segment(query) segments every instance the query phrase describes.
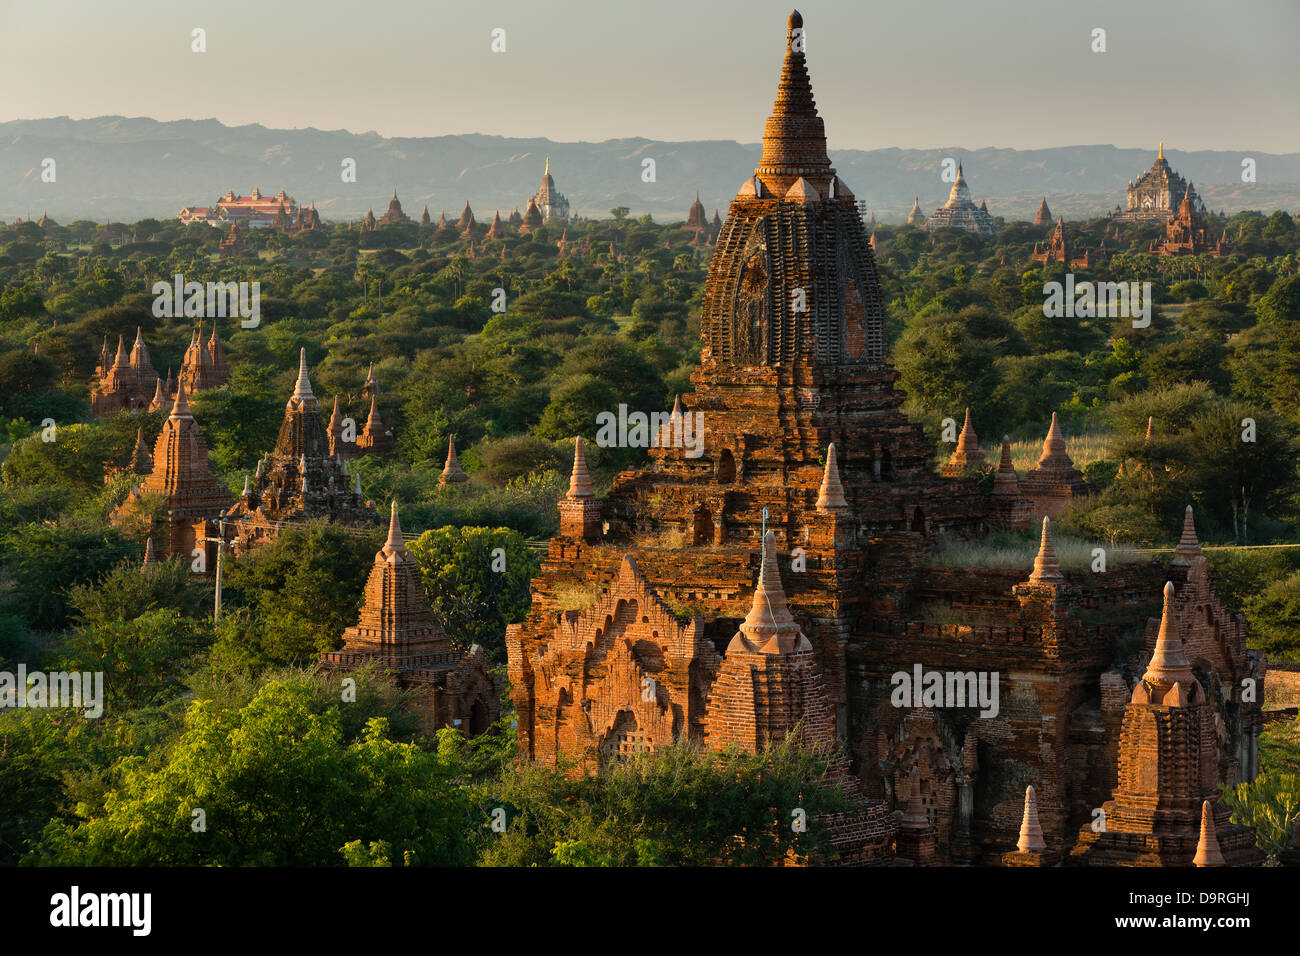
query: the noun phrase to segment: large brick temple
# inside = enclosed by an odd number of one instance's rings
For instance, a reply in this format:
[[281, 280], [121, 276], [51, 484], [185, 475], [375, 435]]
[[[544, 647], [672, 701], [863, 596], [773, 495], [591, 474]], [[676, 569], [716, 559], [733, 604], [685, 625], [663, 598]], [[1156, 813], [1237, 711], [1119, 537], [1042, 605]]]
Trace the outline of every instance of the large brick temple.
[[[947, 477], [935, 472], [932, 445], [903, 413], [897, 373], [886, 361], [885, 300], [853, 192], [832, 167], [803, 52], [802, 17], [789, 18], [784, 62], [758, 168], [742, 182], [716, 241], [701, 311], [702, 352], [692, 392], [660, 424], [649, 467], [619, 474], [606, 498], [594, 498], [579, 439], [569, 493], [560, 503], [561, 526], [533, 583], [532, 613], [507, 631], [508, 665], [521, 755], [552, 764], [563, 756], [587, 765], [682, 740], [757, 750], [795, 729], [842, 746], [868, 822], [890, 812], [898, 835], [873, 828], [864, 841], [897, 840], [891, 853], [861, 852], [856, 860], [997, 864], [1015, 851], [1032, 808], [1031, 859], [1040, 838], [1054, 860], [1068, 856], [1097, 809], [1111, 799], [1125, 807], [1128, 767], [1147, 766], [1139, 803], [1160, 790], [1180, 815], [1173, 858], [1186, 855], [1186, 809], [1212, 797], [1205, 785], [1183, 794], [1180, 770], [1159, 765], [1172, 757], [1126, 714], [1163, 628], [1165, 648], [1180, 643], [1188, 660], [1166, 709], [1194, 700], [1197, 736], [1179, 747], [1214, 747], [1197, 765], [1218, 783], [1254, 779], [1264, 661], [1245, 649], [1244, 619], [1218, 602], [1190, 518], [1173, 563], [1112, 564], [1104, 572], [1061, 570], [1050, 522], [1090, 488], [1074, 466], [1054, 420], [1037, 469], [1017, 477], [1006, 444], [991, 494], [982, 493], [968, 467], [983, 464], [972, 429]], [[1042, 539], [1026, 546], [1025, 570], [948, 566], [933, 556], [936, 544], [1033, 524]], [[995, 707], [981, 708], [970, 698], [898, 697], [896, 677], [915, 673], [997, 679]], [[1124, 826], [1150, 826], [1151, 814], [1118, 812]], [[1096, 862], [1166, 863], [1099, 855]]]

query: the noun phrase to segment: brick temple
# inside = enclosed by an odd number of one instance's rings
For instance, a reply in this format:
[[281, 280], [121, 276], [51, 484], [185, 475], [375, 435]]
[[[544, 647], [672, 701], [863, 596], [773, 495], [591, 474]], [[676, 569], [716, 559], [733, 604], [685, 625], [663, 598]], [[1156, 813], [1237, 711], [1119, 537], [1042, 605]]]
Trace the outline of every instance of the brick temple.
[[1152, 243], [1149, 251], [1154, 254], [1171, 256], [1203, 254], [1218, 258], [1230, 251], [1225, 230], [1217, 240], [1211, 235], [1207, 214], [1198, 210], [1193, 198], [1192, 185], [1189, 183], [1176, 213], [1165, 222], [1165, 235]]
[[[1126, 707], [1156, 650], [1158, 629], [1185, 645], [1204, 709], [1219, 730], [1212, 773], [1222, 784], [1254, 779], [1264, 672], [1262, 657], [1245, 649], [1244, 620], [1217, 600], [1190, 519], [1174, 563], [1114, 564], [1102, 571], [1060, 567], [1050, 521], [1092, 490], [1073, 463], [1054, 417], [1036, 468], [1017, 476], [1006, 440], [996, 469], [982, 461], [972, 427], [948, 476], [935, 472], [932, 445], [900, 409], [904, 396], [885, 354], [885, 300], [854, 195], [831, 165], [800, 42], [802, 17], [789, 18], [785, 58], [759, 165], [740, 186], [713, 252], [701, 315], [702, 352], [690, 392], [671, 413], [659, 413], [649, 467], [620, 473], [604, 499], [595, 498], [578, 439], [569, 492], [560, 502], [560, 527], [534, 580], [530, 616], [506, 631], [520, 755], [552, 764], [561, 756], [589, 765], [684, 740], [756, 750], [801, 726], [841, 746], [866, 821], [889, 809], [897, 825], [891, 834], [870, 827], [840, 844], [840, 862], [999, 864], [1020, 845], [1029, 786], [1034, 792], [1030, 848], [1042, 843], [1051, 861], [1068, 856], [1086, 823], [1120, 785]], [[1024, 570], [950, 566], [933, 556], [936, 546], [1005, 528], [1042, 527], [1036, 548], [1027, 542]], [[993, 708], [963, 695], [937, 701], [897, 694], [899, 678], [926, 671], [956, 682], [998, 679]], [[973, 479], [986, 468], [995, 474], [987, 494]], [[1176, 781], [1162, 777], [1156, 788], [1173, 800]], [[1166, 604], [1166, 581], [1182, 596]]]
[[1117, 205], [1110, 218], [1119, 222], [1138, 222], [1163, 223], [1175, 215], [1180, 203], [1185, 197], [1190, 198], [1194, 209], [1202, 215], [1205, 211], [1204, 204], [1188, 182], [1171, 167], [1164, 155], [1162, 141], [1153, 165], [1135, 181], [1130, 180], [1126, 195], [1126, 206], [1122, 209]]
[[274, 449], [259, 461], [254, 475], [246, 479], [242, 495], [224, 515], [227, 538], [236, 554], [273, 537], [284, 523], [323, 518], [346, 525], [371, 524], [377, 519], [373, 508], [362, 493], [359, 476], [350, 476], [345, 459], [331, 451], [331, 441], [308, 375], [305, 350], [301, 350], [298, 377], [288, 403]]
[[377, 664], [392, 676], [400, 687], [417, 690], [418, 706], [432, 727], [455, 726], [471, 734], [485, 733], [498, 718], [500, 690], [486, 651], [476, 644], [465, 651], [454, 646], [443, 628], [437, 625], [421, 584], [418, 566], [404, 545], [395, 501], [391, 508], [388, 538], [377, 554], [365, 588], [365, 598], [357, 624], [343, 631], [341, 649], [321, 656], [322, 671], [342, 674], [368, 664]]
[[197, 559], [196, 546], [202, 545], [201, 571], [211, 570], [215, 552], [205, 543], [207, 522], [229, 506], [230, 494], [227, 488], [211, 474], [207, 447], [188, 403], [185, 384], [180, 382], [169, 416], [157, 440], [151, 458], [152, 469], [141, 486], [132, 488], [127, 499], [113, 514], [113, 523], [120, 526], [141, 515], [146, 494], [159, 496], [163, 509], [150, 528], [151, 539], [158, 542], [157, 553], [163, 556], [176, 555]]
[[[1067, 234], [1063, 217], [1061, 216], [1045, 247], [1036, 242], [1030, 260], [1045, 265], [1058, 262], [1071, 268], [1091, 269], [1101, 264], [1104, 259], [1104, 253], [1100, 250], [1087, 249], [1081, 252], [1074, 247]], [[1045, 199], [1040, 209], [1040, 214], [1046, 207]], [[1039, 223], [1036, 217], [1035, 224]]]
[[92, 413], [96, 415], [110, 414], [119, 410], [144, 409], [148, 408], [159, 386], [159, 377], [151, 362], [148, 350], [143, 340], [141, 328], [137, 327], [135, 340], [129, 352], [125, 348], [123, 337], [119, 336], [116, 352], [110, 354], [107, 337], [103, 343], [95, 372], [97, 384], [92, 387], [91, 398]]

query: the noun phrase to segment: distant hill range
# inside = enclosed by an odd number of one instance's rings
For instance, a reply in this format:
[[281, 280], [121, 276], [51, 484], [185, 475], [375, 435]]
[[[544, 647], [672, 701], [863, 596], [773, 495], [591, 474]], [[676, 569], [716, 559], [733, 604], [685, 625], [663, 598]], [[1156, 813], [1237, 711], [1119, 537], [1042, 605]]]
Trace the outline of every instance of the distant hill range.
[[[356, 220], [372, 209], [381, 216], [395, 188], [407, 213], [417, 219], [426, 203], [435, 221], [443, 210], [453, 219], [468, 199], [480, 222], [524, 206], [538, 187], [548, 154], [556, 187], [569, 198], [573, 214], [600, 218], [619, 205], [664, 222], [684, 220], [697, 189], [710, 217], [716, 207], [725, 218], [727, 204], [760, 157], [760, 145], [721, 141], [663, 142], [636, 138], [582, 144], [472, 134], [391, 140], [372, 133], [225, 125], [215, 120], [161, 122], [145, 118], [104, 117], [82, 120], [63, 117], [0, 123], [0, 216], [6, 221], [48, 212], [54, 220], [171, 218], [185, 205], [208, 205], [230, 189], [247, 194], [256, 184], [267, 195], [282, 188], [302, 204], [313, 202], [326, 220]], [[1031, 220], [1044, 195], [1054, 215], [1075, 219], [1099, 216], [1123, 201], [1126, 185], [1152, 165], [1157, 143], [1145, 150], [1099, 145], [1030, 150], [985, 148], [832, 150], [832, 161], [848, 184], [881, 222], [903, 222], [916, 194], [926, 215], [948, 198], [949, 185], [939, 178], [943, 158], [960, 159], [975, 201], [986, 200], [994, 217]], [[1300, 154], [1272, 154], [1256, 151], [1179, 151], [1176, 144], [1165, 144], [1170, 165], [1190, 179], [1212, 210], [1300, 208]], [[1246, 185], [1240, 179], [1243, 155], [1256, 159], [1258, 183]], [[357, 183], [341, 182], [342, 159], [357, 161]], [[41, 182], [42, 159], [55, 158], [57, 182]], [[655, 159], [656, 182], [642, 182], [643, 159]]]

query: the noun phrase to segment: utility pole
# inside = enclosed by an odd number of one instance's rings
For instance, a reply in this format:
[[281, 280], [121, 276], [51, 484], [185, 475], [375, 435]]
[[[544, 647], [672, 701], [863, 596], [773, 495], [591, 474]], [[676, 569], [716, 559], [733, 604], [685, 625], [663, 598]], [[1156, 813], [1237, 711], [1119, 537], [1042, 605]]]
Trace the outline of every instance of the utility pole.
[[225, 547], [224, 533], [225, 515], [218, 517], [218, 546], [215, 577], [214, 623], [219, 622], [221, 614], [222, 602], [222, 581], [224, 546]]

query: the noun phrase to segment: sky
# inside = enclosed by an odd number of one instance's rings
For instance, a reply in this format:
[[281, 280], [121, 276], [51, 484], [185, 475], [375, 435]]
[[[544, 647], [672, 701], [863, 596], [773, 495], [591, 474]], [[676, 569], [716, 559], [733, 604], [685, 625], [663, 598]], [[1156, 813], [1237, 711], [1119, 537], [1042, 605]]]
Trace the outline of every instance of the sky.
[[[160, 120], [215, 118], [229, 125], [374, 131], [389, 137], [481, 133], [577, 142], [639, 136], [659, 140], [758, 140], [776, 89], [790, 0], [470, 0], [112, 0], [1, 0], [0, 121], [49, 117], [145, 116]], [[1161, 138], [1175, 148], [1300, 152], [1299, 63], [1292, 48], [1300, 31], [1300, 0], [893, 0], [818, 0], [802, 4], [811, 77], [832, 148], [1035, 148], [1087, 144], [1148, 148]], [[193, 29], [206, 30], [206, 53], [191, 52]], [[1105, 29], [1106, 53], [1091, 51], [1096, 28]], [[505, 30], [505, 53], [491, 50], [494, 29]]]

